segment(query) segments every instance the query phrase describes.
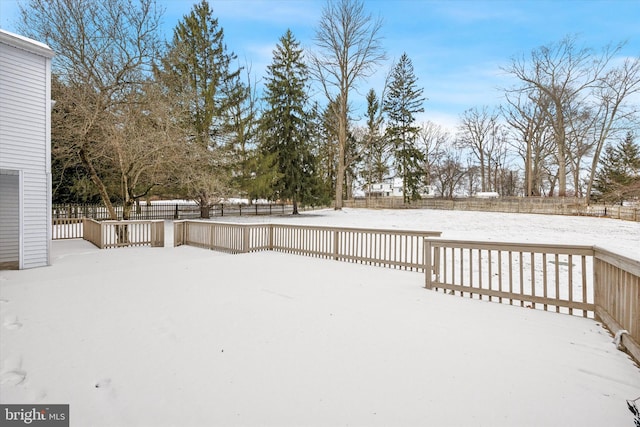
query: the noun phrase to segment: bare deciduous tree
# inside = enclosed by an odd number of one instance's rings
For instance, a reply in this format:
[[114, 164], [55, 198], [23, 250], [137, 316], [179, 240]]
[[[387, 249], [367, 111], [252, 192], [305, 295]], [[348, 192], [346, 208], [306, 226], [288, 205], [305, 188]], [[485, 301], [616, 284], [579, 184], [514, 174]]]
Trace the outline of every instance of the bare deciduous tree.
[[338, 121], [338, 152], [335, 195], [335, 209], [341, 209], [343, 204], [343, 192], [345, 169], [345, 157], [348, 133], [349, 97], [350, 93], [356, 86], [359, 80], [372, 74], [376, 65], [386, 57], [381, 44], [380, 31], [383, 21], [374, 18], [364, 10], [364, 3], [360, 0], [328, 0], [315, 33], [315, 41], [319, 51], [310, 55], [311, 72], [320, 83]]
[[435, 167], [439, 162], [443, 154], [443, 150], [446, 145], [449, 145], [451, 136], [443, 127], [430, 121], [421, 124], [417, 137], [417, 143], [424, 155], [424, 185], [428, 186], [432, 184], [435, 172]]
[[640, 111], [640, 106], [636, 103], [629, 102], [629, 98], [640, 93], [640, 57], [626, 58], [621, 65], [612, 69], [601, 78], [593, 94], [596, 101], [595, 123], [593, 131], [594, 139], [594, 151], [587, 185], [586, 196], [588, 202], [594, 182], [601, 153], [606, 141], [614, 135], [620, 132], [629, 130], [627, 126], [636, 124], [637, 116]]
[[450, 146], [444, 149], [442, 158], [436, 168], [436, 175], [435, 184], [438, 191], [443, 198], [453, 199], [461, 184], [466, 174], [465, 169], [461, 161], [461, 152], [454, 147]]
[[[500, 167], [504, 165], [503, 159], [506, 140], [503, 128], [498, 121], [498, 113], [494, 112], [489, 112], [485, 106], [481, 111], [476, 108], [469, 109], [462, 114], [457, 140], [457, 144], [461, 147], [470, 149], [477, 161], [480, 169], [481, 191], [490, 191], [492, 186], [490, 181]], [[495, 189], [495, 178], [494, 180], [494, 191]]]
[[[624, 67], [609, 72], [612, 59], [619, 53], [622, 45], [610, 46], [603, 49], [601, 53], [595, 53], [592, 49], [576, 47], [576, 37], [567, 37], [559, 42], [532, 50], [530, 58], [514, 58], [509, 66], [503, 69], [521, 82], [521, 86], [514, 88], [510, 92], [520, 92], [531, 95], [532, 100], [539, 91], [547, 100], [541, 106], [553, 130], [558, 171], [558, 195], [562, 197], [567, 194], [567, 166], [571, 163], [567, 160], [571, 115], [576, 112], [576, 105], [596, 105], [598, 118], [594, 123], [601, 130], [595, 140], [594, 166], [596, 164], [603, 143], [608, 137], [614, 123], [621, 118], [620, 107], [630, 94], [638, 90], [638, 59], [626, 62]], [[598, 99], [597, 93], [607, 94]], [[626, 75], [630, 79], [626, 79], [620, 75]]]
[[128, 102], [119, 104], [119, 108], [111, 113], [103, 130], [108, 149], [112, 152], [110, 157], [120, 185], [119, 193], [123, 206], [123, 219], [129, 219], [133, 204], [141, 198], [148, 196], [154, 188], [167, 186], [176, 175], [177, 169], [183, 165], [182, 157], [184, 152], [182, 146], [183, 131], [176, 119], [178, 112], [157, 84], [149, 82], [137, 92], [130, 95]]
[[538, 93], [530, 94], [518, 93], [507, 93], [506, 99], [507, 105], [501, 108], [503, 116], [510, 126], [512, 136], [509, 140], [512, 147], [516, 150], [523, 160], [524, 166], [524, 196], [541, 196], [543, 186], [543, 167], [549, 160], [552, 154], [553, 146], [553, 136], [547, 123], [547, 117], [544, 113], [545, 95]]
[[[137, 143], [120, 137], [130, 127], [124, 121], [130, 119], [121, 113], [133, 107], [141, 100], [137, 98], [143, 87], [159, 45], [158, 32], [161, 15], [153, 0], [141, 0], [135, 3], [124, 0], [90, 1], [75, 0], [31, 0], [20, 6], [21, 18], [20, 32], [47, 44], [56, 52], [52, 72], [56, 82], [53, 96], [60, 97], [52, 121], [52, 134], [62, 137], [55, 144], [67, 144], [66, 149], [58, 148], [74, 156], [88, 172], [112, 218], [116, 220], [116, 213], [111, 202], [112, 197], [120, 197], [124, 200], [131, 194], [136, 194], [135, 187], [139, 182], [138, 178], [131, 179], [129, 167], [124, 157], [125, 145]], [[144, 121], [135, 126], [155, 126], [158, 124]], [[120, 186], [110, 187], [108, 179], [120, 182]], [[158, 135], [153, 130], [147, 133]], [[143, 119], [139, 116], [131, 120]], [[110, 177], [110, 172], [118, 177]]]

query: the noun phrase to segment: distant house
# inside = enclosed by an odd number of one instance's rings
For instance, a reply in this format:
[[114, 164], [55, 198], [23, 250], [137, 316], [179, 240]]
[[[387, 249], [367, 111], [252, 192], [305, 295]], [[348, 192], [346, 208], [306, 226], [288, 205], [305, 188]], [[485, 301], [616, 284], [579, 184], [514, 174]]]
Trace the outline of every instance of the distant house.
[[486, 199], [496, 199], [500, 197], [499, 193], [495, 192], [478, 192], [473, 195], [473, 197], [477, 198]]
[[402, 180], [397, 178], [386, 178], [382, 182], [369, 184], [365, 191], [365, 196], [370, 197], [402, 197], [403, 191]]
[[[383, 182], [370, 184], [366, 187], [364, 192], [366, 197], [403, 197], [403, 180], [400, 178], [385, 178]], [[436, 189], [435, 186], [425, 186], [420, 194], [421, 197], [426, 198], [435, 197], [436, 193]]]
[[23, 269], [49, 265], [50, 261], [51, 209], [51, 59], [55, 55], [47, 45], [0, 29], [0, 269]]

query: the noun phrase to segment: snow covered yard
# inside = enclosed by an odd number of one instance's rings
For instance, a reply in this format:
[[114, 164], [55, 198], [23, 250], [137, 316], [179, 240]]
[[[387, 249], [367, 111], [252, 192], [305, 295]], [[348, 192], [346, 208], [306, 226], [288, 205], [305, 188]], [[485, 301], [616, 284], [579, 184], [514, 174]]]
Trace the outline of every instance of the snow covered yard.
[[[592, 320], [444, 295], [423, 289], [424, 274], [268, 252], [232, 256], [192, 247], [97, 249], [87, 241], [53, 241], [53, 266], [41, 269], [0, 272], [0, 402], [5, 403], [69, 403], [72, 426], [389, 426], [568, 426], [634, 425], [624, 400], [640, 397], [640, 371], [624, 353], [617, 351], [608, 333]], [[262, 221], [442, 231], [445, 238], [597, 244], [639, 259], [640, 224], [603, 219], [440, 211], [325, 210], [293, 217], [223, 218], [242, 222]]]

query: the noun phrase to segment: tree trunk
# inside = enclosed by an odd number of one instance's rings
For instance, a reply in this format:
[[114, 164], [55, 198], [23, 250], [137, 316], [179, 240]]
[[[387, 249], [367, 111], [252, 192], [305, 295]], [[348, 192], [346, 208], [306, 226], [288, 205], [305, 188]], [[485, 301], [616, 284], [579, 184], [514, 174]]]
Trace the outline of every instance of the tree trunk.
[[525, 168], [526, 190], [526, 197], [529, 197], [533, 195], [532, 188], [533, 179], [532, 166], [532, 143], [529, 138], [526, 143], [527, 147], [526, 151]]
[[344, 105], [341, 97], [340, 106], [340, 111], [338, 120], [339, 122], [338, 147], [338, 167], [336, 179], [335, 200], [335, 210], [341, 210], [343, 206], [343, 192], [345, 169], [346, 135], [346, 105]]
[[79, 149], [79, 156], [83, 165], [86, 167], [89, 172], [91, 180], [96, 186], [103, 202], [108, 211], [111, 220], [118, 220], [117, 214], [110, 200], [106, 187], [98, 175], [93, 165], [89, 160], [84, 149]]
[[566, 197], [566, 180], [567, 176], [566, 165], [566, 142], [565, 123], [563, 115], [563, 106], [560, 100], [556, 98], [555, 103], [556, 111], [560, 113], [557, 114], [557, 128], [555, 129], [558, 166], [558, 197]]
[[133, 200], [126, 198], [125, 202], [123, 204], [123, 215], [122, 219], [125, 220], [130, 220], [130, 216], [133, 206]]
[[205, 203], [200, 205], [200, 218], [205, 219], [209, 219], [210, 217], [210, 207], [209, 205]]

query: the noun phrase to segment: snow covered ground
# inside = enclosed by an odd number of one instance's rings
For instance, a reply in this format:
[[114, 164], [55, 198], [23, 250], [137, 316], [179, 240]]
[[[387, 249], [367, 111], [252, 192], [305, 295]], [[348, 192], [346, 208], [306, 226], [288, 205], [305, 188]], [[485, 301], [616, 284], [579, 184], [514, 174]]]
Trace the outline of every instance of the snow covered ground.
[[[190, 247], [99, 249], [84, 241], [54, 241], [52, 267], [0, 273], [0, 403], [69, 403], [72, 426], [301, 426], [632, 426], [633, 418], [624, 401], [640, 396], [640, 371], [626, 355], [616, 350], [608, 333], [592, 320], [455, 297], [422, 289], [423, 274], [270, 252], [231, 255]], [[596, 244], [640, 260], [640, 224], [605, 219], [420, 210], [347, 210], [307, 212], [297, 217], [222, 218], [226, 221], [296, 223], [443, 231], [444, 238]], [[171, 226], [168, 222], [167, 242], [171, 242]]]

